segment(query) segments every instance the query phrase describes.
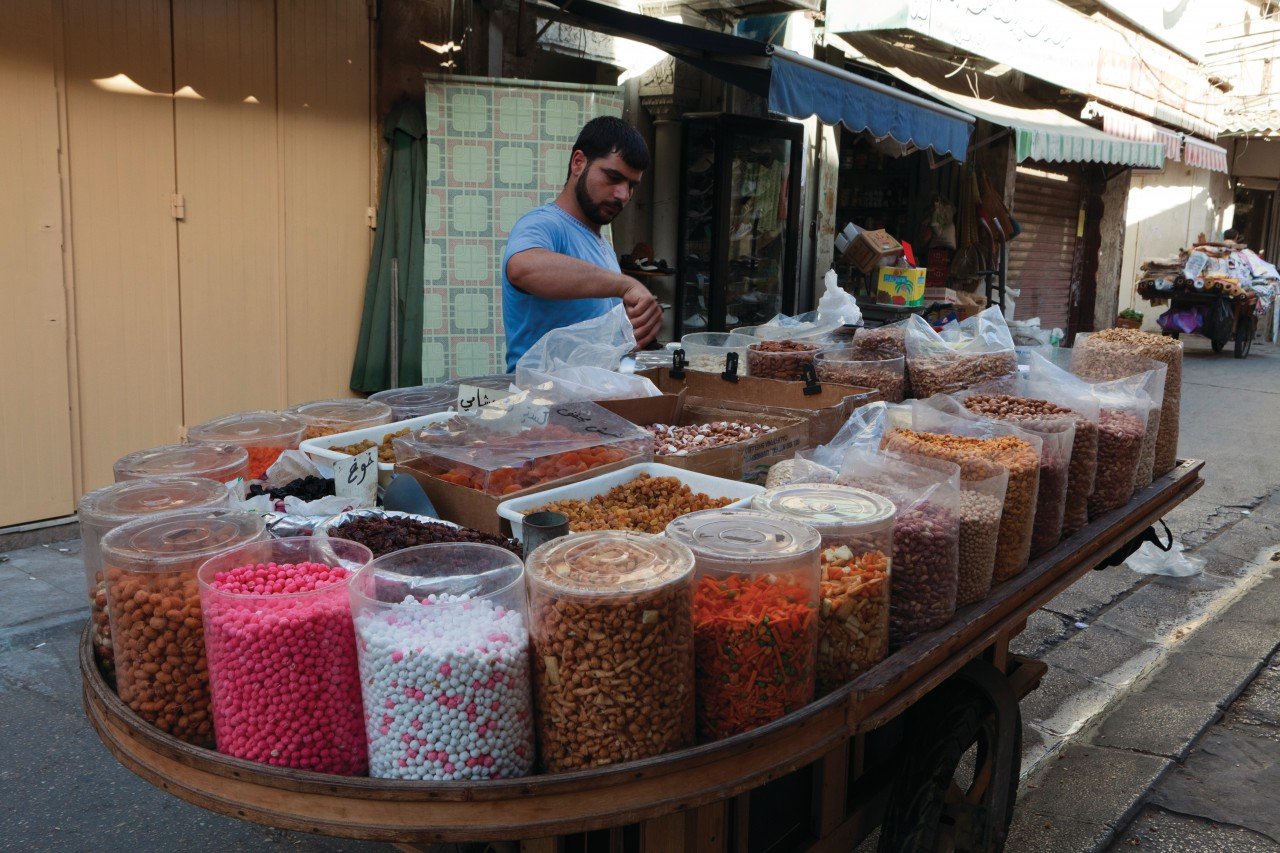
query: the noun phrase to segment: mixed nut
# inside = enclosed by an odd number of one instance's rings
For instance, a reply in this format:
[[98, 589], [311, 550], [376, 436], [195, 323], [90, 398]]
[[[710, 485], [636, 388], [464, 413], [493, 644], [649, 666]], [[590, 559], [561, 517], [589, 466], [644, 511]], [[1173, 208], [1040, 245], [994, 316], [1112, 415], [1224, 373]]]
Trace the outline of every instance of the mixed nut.
[[748, 441], [776, 431], [775, 427], [762, 424], [736, 421], [717, 421], [712, 423], [686, 425], [652, 424], [645, 428], [654, 436], [653, 450], [654, 456], [686, 456], [691, 453], [732, 444]]

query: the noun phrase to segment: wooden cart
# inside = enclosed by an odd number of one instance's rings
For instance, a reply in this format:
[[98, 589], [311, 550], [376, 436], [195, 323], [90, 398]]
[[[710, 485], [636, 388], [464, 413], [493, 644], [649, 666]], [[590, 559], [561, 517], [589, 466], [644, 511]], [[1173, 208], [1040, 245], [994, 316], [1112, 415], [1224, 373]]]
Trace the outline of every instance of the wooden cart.
[[960, 609], [949, 624], [914, 641], [843, 689], [763, 728], [728, 739], [637, 762], [586, 771], [480, 783], [421, 783], [352, 778], [271, 768], [187, 745], [142, 722], [116, 697], [97, 670], [86, 630], [80, 652], [85, 711], [105, 745], [122, 764], [159, 788], [212, 811], [274, 827], [396, 843], [404, 849], [433, 842], [519, 839], [522, 851], [660, 851], [849, 850], [880, 826], [882, 851], [1000, 850], [1011, 818], [1021, 761], [1019, 699], [1037, 687], [1046, 665], [1010, 654], [1008, 646], [1035, 610], [1145, 532], [1156, 521], [1200, 488], [1202, 462], [1186, 461], [1136, 494], [1127, 506], [1093, 522], [980, 603]]
[[[1248, 357], [1257, 327], [1257, 318], [1252, 303], [1223, 294], [1188, 290], [1169, 293], [1145, 290], [1139, 294], [1148, 299], [1168, 299], [1173, 310], [1196, 306], [1207, 307], [1211, 315], [1225, 302], [1231, 314], [1231, 324], [1219, 324], [1207, 319], [1204, 329], [1198, 332], [1209, 339], [1213, 352], [1220, 353], [1229, 342], [1234, 344], [1233, 353], [1235, 358], [1243, 359]], [[1166, 331], [1165, 335], [1178, 339], [1181, 333]]]

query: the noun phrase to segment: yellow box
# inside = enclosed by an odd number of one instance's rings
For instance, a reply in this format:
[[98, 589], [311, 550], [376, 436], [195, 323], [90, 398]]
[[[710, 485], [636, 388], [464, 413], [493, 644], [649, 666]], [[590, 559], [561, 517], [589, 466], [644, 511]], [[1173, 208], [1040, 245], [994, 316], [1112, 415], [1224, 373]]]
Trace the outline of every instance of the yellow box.
[[919, 268], [879, 267], [877, 274], [877, 302], [903, 306], [923, 306], [927, 269]]

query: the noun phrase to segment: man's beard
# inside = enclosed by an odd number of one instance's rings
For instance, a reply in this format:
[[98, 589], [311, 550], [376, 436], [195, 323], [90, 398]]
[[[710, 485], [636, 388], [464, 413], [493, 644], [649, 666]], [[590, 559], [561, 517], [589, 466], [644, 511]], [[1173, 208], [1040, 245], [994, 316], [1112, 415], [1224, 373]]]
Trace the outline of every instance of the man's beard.
[[621, 211], [620, 206], [612, 212], [605, 208], [605, 203], [597, 204], [589, 196], [585, 183], [590, 167], [588, 167], [579, 177], [575, 183], [575, 197], [585, 217], [599, 226], [609, 225]]

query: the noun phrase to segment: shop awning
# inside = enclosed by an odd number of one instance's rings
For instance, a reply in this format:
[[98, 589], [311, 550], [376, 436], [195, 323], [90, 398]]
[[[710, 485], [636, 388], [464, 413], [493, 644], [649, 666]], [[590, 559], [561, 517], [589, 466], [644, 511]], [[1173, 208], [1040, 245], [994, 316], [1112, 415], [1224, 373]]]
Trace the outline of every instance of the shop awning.
[[1164, 146], [1166, 160], [1181, 161], [1183, 136], [1180, 132], [1159, 126], [1143, 119], [1093, 101], [1088, 101], [1082, 113], [1082, 118], [1101, 119], [1103, 131], [1108, 134], [1133, 141], [1146, 142], [1158, 142]]
[[589, 0], [548, 0], [542, 7], [548, 16], [576, 26], [652, 45], [710, 74], [767, 99], [771, 111], [801, 119], [816, 116], [826, 124], [837, 124], [881, 138], [889, 137], [899, 143], [964, 159], [975, 119], [971, 115], [786, 50], [749, 39], [635, 13]]
[[1183, 140], [1183, 160], [1188, 165], [1228, 174], [1229, 170], [1226, 148], [1186, 135]]
[[1017, 160], [1038, 160], [1052, 162], [1089, 162], [1153, 168], [1163, 166], [1166, 148], [1162, 143], [1130, 140], [1109, 134], [1091, 127], [1033, 99], [998, 77], [971, 70], [957, 70], [953, 64], [888, 44], [874, 36], [852, 34], [844, 38], [857, 53], [910, 86], [949, 105], [1000, 126], [1009, 128], [1015, 133]]

